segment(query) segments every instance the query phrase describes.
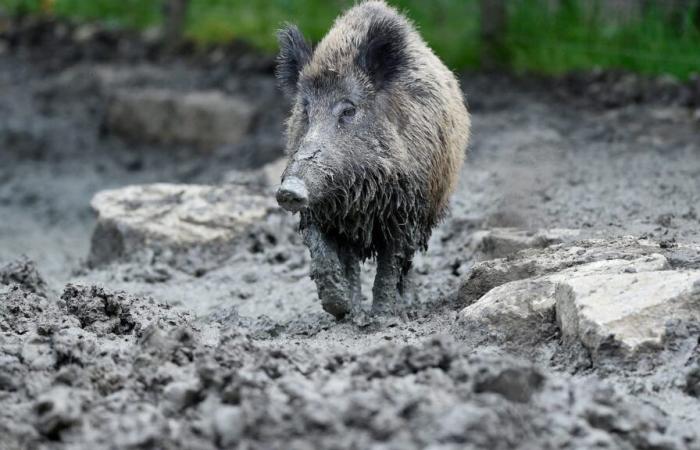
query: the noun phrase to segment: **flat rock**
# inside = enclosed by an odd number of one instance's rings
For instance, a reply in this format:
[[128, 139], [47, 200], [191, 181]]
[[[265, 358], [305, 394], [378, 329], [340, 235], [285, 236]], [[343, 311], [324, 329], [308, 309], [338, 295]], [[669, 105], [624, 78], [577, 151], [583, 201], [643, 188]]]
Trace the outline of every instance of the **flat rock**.
[[602, 239], [594, 239], [579, 241], [573, 244], [561, 244], [553, 245], [543, 249], [524, 249], [509, 257], [477, 262], [463, 278], [458, 292], [459, 300], [466, 306], [472, 303], [495, 287], [513, 281], [546, 275], [584, 264], [600, 261], [615, 260], [630, 260], [659, 252], [659, 247], [645, 243], [631, 237], [623, 238], [606, 240]]
[[482, 231], [475, 233], [474, 238], [477, 243], [477, 249], [485, 259], [503, 258], [514, 254], [521, 250], [531, 248], [545, 248], [555, 244], [571, 241], [580, 235], [580, 230], [564, 229], [555, 229], [532, 231], [513, 228], [495, 228], [490, 230]]
[[141, 89], [119, 89], [111, 96], [107, 110], [107, 125], [109, 129], [130, 139], [167, 144], [192, 144], [208, 150], [220, 145], [239, 143], [248, 131], [253, 119], [255, 108], [244, 100], [229, 96], [219, 91], [203, 91], [184, 93], [174, 90], [145, 88]]
[[129, 186], [113, 190], [101, 191], [94, 196], [91, 205], [97, 214], [97, 224], [91, 240], [89, 264], [98, 265], [114, 261], [145, 257], [149, 260], [155, 259], [187, 271], [214, 266], [230, 256], [234, 250], [232, 243], [242, 235], [249, 225], [265, 217], [269, 212], [277, 207], [272, 197], [259, 195], [242, 186], [231, 185], [219, 186], [163, 184]]
[[653, 272], [600, 274], [583, 277], [574, 277], [558, 283], [555, 295], [557, 321], [565, 338], [579, 340], [591, 353], [594, 359], [604, 352], [613, 351], [623, 356], [632, 356], [642, 351], [658, 349], [663, 343], [667, 323], [675, 321], [700, 321], [700, 271], [651, 271]]
[[569, 280], [588, 276], [637, 273], [663, 270], [669, 267], [665, 257], [659, 254], [653, 254], [632, 260], [604, 260], [576, 266], [548, 275], [508, 282], [491, 290], [477, 301], [462, 310], [459, 317], [460, 321], [464, 326], [475, 328], [502, 339], [518, 341], [541, 337], [555, 321], [556, 291], [559, 283], [565, 283]]

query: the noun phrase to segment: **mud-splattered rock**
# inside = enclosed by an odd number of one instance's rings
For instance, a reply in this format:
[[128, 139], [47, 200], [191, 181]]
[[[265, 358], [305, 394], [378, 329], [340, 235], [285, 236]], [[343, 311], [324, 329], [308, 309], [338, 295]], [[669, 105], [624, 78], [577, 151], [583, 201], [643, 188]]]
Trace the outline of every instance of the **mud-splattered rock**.
[[524, 230], [513, 228], [496, 228], [486, 231], [481, 231], [474, 234], [474, 239], [477, 243], [477, 250], [482, 254], [485, 259], [503, 258], [514, 254], [521, 250], [529, 248], [545, 248], [555, 244], [571, 241], [580, 235], [580, 230], [562, 229], [557, 229], [533, 231]]
[[89, 261], [94, 266], [118, 260], [139, 259], [150, 262], [156, 260], [193, 273], [215, 266], [230, 256], [235, 250], [232, 244], [249, 226], [277, 208], [273, 198], [255, 194], [242, 186], [229, 185], [218, 187], [195, 185], [154, 184], [103, 191], [96, 194], [91, 203], [98, 216], [97, 225], [92, 237]]
[[511, 281], [520, 280], [550, 274], [572, 267], [593, 262], [617, 259], [624, 260], [629, 260], [659, 252], [658, 246], [642, 243], [631, 236], [613, 240], [590, 240], [580, 241], [573, 244], [559, 244], [543, 249], [524, 249], [511, 257], [479, 262], [474, 265], [461, 282], [458, 295], [460, 300], [465, 306], [474, 302], [493, 288]]
[[604, 260], [576, 266], [548, 275], [509, 282], [493, 289], [474, 303], [464, 308], [460, 314], [460, 321], [465, 326], [505, 341], [516, 341], [542, 339], [552, 334], [551, 329], [554, 323], [556, 299], [555, 294], [558, 283], [579, 277], [604, 274], [609, 275], [615, 274], [634, 273], [663, 270], [669, 267], [665, 257], [658, 253], [631, 260]]
[[700, 271], [655, 271], [651, 272], [599, 275], [571, 278], [558, 284], [555, 295], [557, 321], [565, 338], [579, 340], [591, 353], [594, 359], [604, 353], [612, 352], [624, 356], [631, 356], [643, 351], [658, 349], [663, 343], [668, 322], [700, 322]]
[[477, 330], [481, 333], [500, 338], [505, 341], [517, 341], [529, 339], [533, 336], [544, 336], [548, 334], [546, 329], [554, 322], [554, 300], [555, 284], [547, 279], [528, 279], [510, 282], [493, 289], [476, 302], [468, 306], [461, 311], [459, 319], [461, 324], [467, 328]]
[[197, 145], [206, 150], [220, 145], [239, 143], [248, 131], [254, 117], [255, 109], [247, 101], [226, 95], [218, 91], [205, 91], [185, 93], [151, 88], [118, 90], [112, 97], [107, 110], [107, 126], [113, 131], [132, 139], [150, 141], [166, 144], [180, 143]]

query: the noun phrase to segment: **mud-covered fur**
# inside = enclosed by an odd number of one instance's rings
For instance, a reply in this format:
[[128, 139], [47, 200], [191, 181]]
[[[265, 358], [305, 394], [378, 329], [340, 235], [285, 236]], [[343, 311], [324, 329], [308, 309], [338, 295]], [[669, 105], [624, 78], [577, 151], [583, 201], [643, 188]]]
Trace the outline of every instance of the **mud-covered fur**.
[[282, 88], [293, 97], [294, 104], [287, 126], [287, 149], [290, 161], [284, 176], [301, 177], [308, 187], [309, 205], [301, 213], [301, 230], [312, 224], [362, 260], [388, 252], [395, 256], [403, 274], [409, 269], [415, 250], [425, 249], [433, 228], [444, 214], [466, 152], [470, 121], [457, 80], [428, 47], [407, 19], [382, 1], [366, 1], [357, 5], [338, 18], [329, 32], [315, 48], [310, 47], [296, 27], [291, 26], [279, 32], [280, 52], [277, 75]]

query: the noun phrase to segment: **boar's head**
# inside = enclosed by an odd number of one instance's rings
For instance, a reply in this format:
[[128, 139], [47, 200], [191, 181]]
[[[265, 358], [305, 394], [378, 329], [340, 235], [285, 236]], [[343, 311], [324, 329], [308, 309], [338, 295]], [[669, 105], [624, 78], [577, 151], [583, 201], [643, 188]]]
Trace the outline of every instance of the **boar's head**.
[[314, 50], [295, 26], [288, 26], [278, 33], [280, 52], [278, 57], [277, 78], [284, 91], [292, 98], [293, 106], [287, 125], [287, 150], [289, 161], [277, 193], [279, 205], [292, 212], [309, 209], [326, 216], [345, 216], [365, 212], [382, 202], [376, 201], [386, 183], [395, 183], [399, 168], [417, 164], [409, 160], [398, 131], [401, 121], [396, 112], [402, 110], [391, 93], [410, 61], [406, 48], [406, 30], [402, 23], [393, 18], [376, 17], [368, 22], [365, 30], [338, 30], [338, 24]]

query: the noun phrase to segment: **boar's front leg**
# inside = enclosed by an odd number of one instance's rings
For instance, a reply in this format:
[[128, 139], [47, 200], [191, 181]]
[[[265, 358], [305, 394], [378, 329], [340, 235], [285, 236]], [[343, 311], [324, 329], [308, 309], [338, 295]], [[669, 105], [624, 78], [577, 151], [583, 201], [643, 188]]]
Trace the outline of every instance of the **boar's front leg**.
[[404, 294], [403, 258], [401, 257], [401, 253], [390, 247], [379, 251], [377, 257], [377, 268], [373, 288], [373, 297], [372, 312], [376, 314], [387, 314], [400, 315], [404, 313], [407, 305], [408, 296]]
[[337, 243], [327, 237], [315, 225], [310, 225], [303, 231], [304, 242], [309, 249], [311, 256], [310, 276], [315, 281], [323, 309], [337, 318], [341, 319], [350, 313], [357, 312], [360, 306], [361, 296], [359, 259], [346, 249], [340, 248]]

